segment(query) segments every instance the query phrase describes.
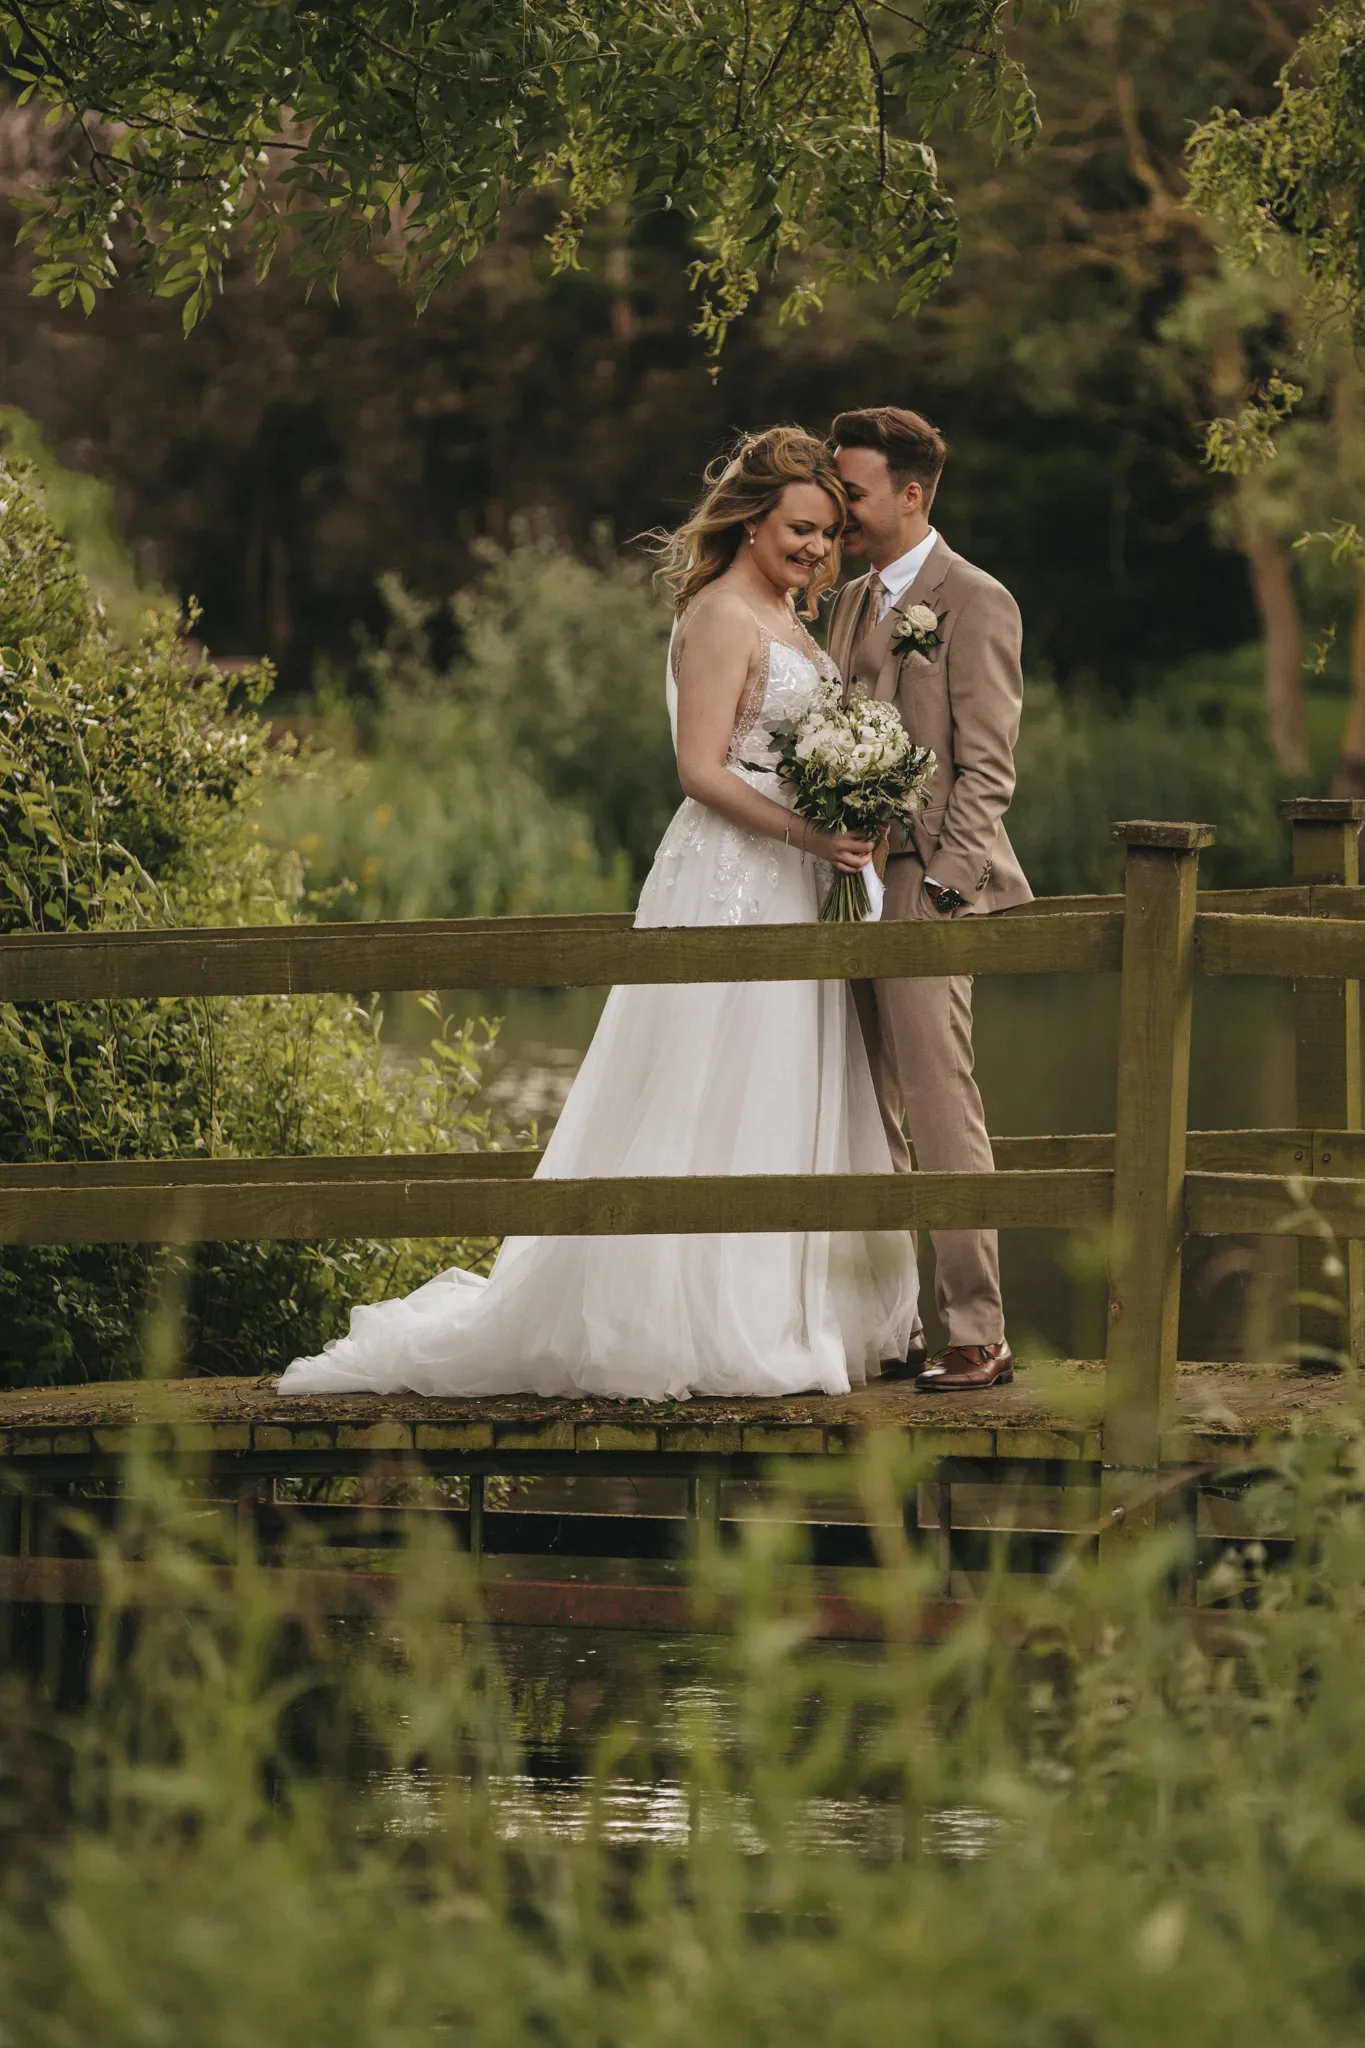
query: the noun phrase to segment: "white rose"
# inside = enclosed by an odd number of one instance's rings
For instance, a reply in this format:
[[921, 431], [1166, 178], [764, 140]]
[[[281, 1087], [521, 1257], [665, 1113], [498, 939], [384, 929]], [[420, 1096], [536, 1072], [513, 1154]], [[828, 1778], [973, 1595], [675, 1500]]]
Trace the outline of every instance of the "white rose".
[[935, 631], [938, 625], [938, 616], [929, 606], [917, 604], [909, 607], [904, 615], [907, 623], [919, 633], [925, 634]]

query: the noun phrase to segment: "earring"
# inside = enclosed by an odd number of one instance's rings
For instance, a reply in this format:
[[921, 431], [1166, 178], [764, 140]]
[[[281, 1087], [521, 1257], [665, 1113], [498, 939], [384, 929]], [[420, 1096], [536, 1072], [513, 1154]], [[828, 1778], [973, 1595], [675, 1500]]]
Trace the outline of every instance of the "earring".
[[757, 537], [754, 530], [751, 529], [747, 531], [748, 542], [752, 547], [755, 543]]

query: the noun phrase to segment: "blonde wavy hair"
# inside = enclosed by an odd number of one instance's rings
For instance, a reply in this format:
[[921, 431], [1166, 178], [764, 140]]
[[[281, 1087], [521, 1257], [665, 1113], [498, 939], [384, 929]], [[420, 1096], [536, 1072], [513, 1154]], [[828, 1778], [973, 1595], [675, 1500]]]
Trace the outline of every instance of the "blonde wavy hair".
[[[731, 452], [712, 463], [705, 474], [705, 490], [688, 519], [674, 531], [649, 534], [659, 561], [657, 579], [669, 590], [676, 613], [680, 614], [696, 595], [729, 568], [743, 540], [747, 525], [762, 519], [776, 507], [788, 485], [807, 483], [823, 488], [838, 508], [841, 529], [847, 514], [847, 501], [829, 444], [796, 426], [777, 426], [742, 438]], [[828, 559], [813, 575], [800, 616], [814, 618], [820, 597], [838, 581], [841, 552], [837, 539]]]

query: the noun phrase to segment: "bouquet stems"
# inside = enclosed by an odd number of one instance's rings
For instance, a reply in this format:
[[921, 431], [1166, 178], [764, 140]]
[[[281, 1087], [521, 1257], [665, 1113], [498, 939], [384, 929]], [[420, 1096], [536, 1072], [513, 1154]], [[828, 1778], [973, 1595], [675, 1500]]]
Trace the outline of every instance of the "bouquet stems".
[[838, 871], [820, 911], [820, 921], [852, 922], [864, 921], [870, 912], [871, 903], [862, 870], [853, 873]]

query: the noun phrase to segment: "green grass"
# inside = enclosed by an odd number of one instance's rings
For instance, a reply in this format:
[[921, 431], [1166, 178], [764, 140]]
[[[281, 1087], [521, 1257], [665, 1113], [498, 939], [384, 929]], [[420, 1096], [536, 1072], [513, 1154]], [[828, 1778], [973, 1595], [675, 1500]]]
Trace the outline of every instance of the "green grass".
[[[913, 1617], [926, 1582], [898, 1535], [863, 1591], [884, 1608], [891, 1644], [874, 1656], [813, 1643], [801, 1564], [776, 1516], [746, 1525], [743, 1547], [700, 1568], [700, 1596], [729, 1606], [709, 1682], [684, 1695], [669, 1736], [681, 1824], [626, 1847], [613, 1836], [608, 1789], [624, 1775], [658, 1775], [661, 1731], [646, 1719], [613, 1722], [596, 1746], [574, 1828], [552, 1830], [523, 1797], [512, 1830], [506, 1790], [520, 1768], [518, 1714], [464, 1560], [430, 1535], [407, 1555], [395, 1612], [375, 1629], [285, 1623], [268, 1575], [248, 1571], [232, 1595], [208, 1568], [236, 1539], [207, 1521], [189, 1550], [170, 1477], [136, 1472], [125, 1541], [178, 1583], [184, 1604], [128, 1627], [104, 1611], [87, 1705], [63, 1714], [11, 1677], [4, 1726], [4, 1880], [0, 1892], [0, 2027], [7, 2045], [400, 2048], [441, 2041], [584, 2048], [914, 2043], [1185, 2048], [1229, 2037], [1250, 2048], [1358, 2039], [1365, 1893], [1365, 1726], [1358, 1680], [1365, 1652], [1365, 1450], [1353, 1433], [1339, 1465], [1304, 1442], [1280, 1450], [1267, 1506], [1298, 1529], [1295, 1565], [1263, 1584], [1260, 1615], [1229, 1613], [1219, 1653], [1163, 1598], [1174, 1542], [1141, 1545], [1102, 1571], [1080, 1565], [1038, 1589], [1001, 1585], [1000, 1604], [936, 1647], [915, 1644]], [[872, 1448], [857, 1474], [867, 1508], [880, 1519], [916, 1476], [899, 1444]], [[860, 1844], [830, 1835], [830, 1802], [852, 1802], [875, 1821]]]

